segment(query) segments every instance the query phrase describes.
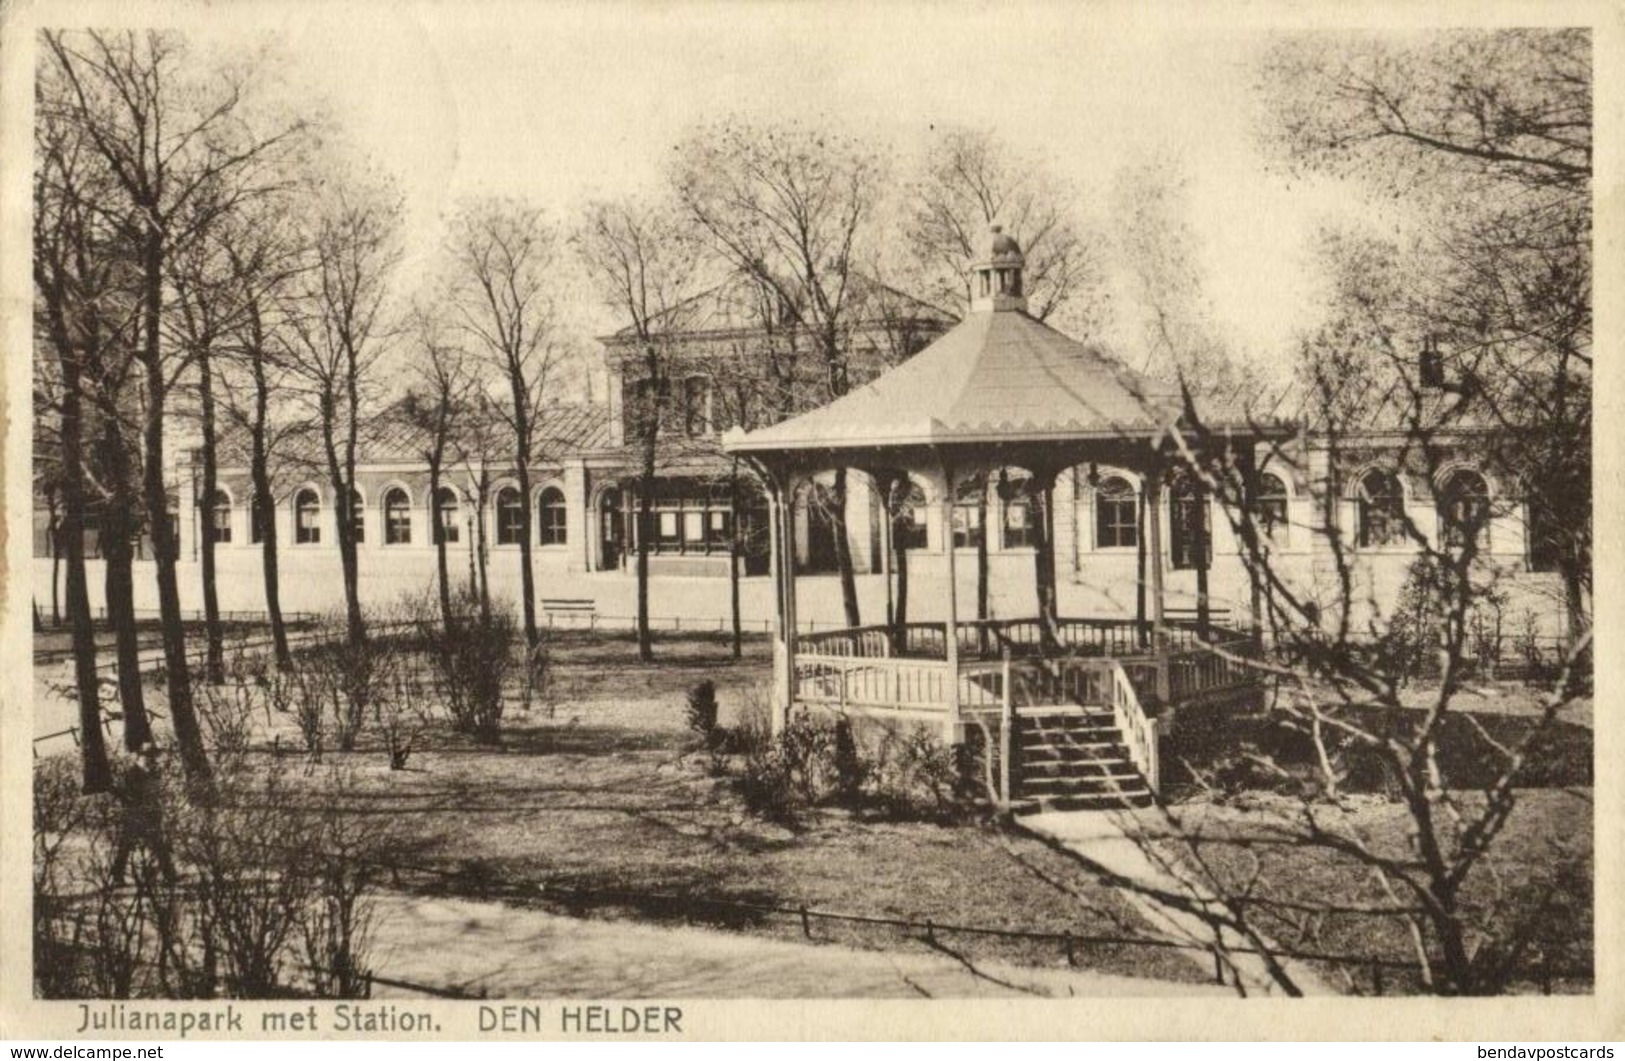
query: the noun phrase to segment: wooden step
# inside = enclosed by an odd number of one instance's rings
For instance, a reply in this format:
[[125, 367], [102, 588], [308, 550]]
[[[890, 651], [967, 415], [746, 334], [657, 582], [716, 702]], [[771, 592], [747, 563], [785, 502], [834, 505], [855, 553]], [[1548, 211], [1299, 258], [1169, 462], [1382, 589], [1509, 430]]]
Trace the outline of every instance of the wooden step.
[[1152, 794], [1147, 790], [1140, 793], [1126, 793], [1120, 794], [1025, 797], [1016, 801], [1012, 807], [1013, 814], [1025, 815], [1049, 811], [1087, 810], [1119, 810], [1148, 807], [1155, 802]]
[[1096, 759], [1025, 761], [1020, 765], [1023, 778], [1042, 778], [1139, 777], [1138, 772], [1133, 763], [1124, 758], [1094, 758]]
[[1024, 745], [1018, 750], [1024, 764], [1051, 761], [1070, 761], [1107, 758], [1128, 759], [1129, 755], [1125, 746], [1118, 740], [1100, 740], [1045, 744]]
[[1031, 776], [1023, 778], [1020, 792], [1024, 796], [1057, 795], [1056, 796], [1143, 792], [1148, 788], [1137, 774], [1114, 776], [1079, 776], [1057, 777]]

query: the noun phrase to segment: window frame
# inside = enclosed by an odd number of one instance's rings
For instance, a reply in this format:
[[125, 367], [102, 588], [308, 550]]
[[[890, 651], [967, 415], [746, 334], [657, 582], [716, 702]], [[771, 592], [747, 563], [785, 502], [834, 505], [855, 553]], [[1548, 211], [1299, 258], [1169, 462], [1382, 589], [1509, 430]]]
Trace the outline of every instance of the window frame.
[[1212, 501], [1196, 476], [1183, 474], [1176, 477], [1168, 491], [1169, 533], [1169, 563], [1172, 570], [1212, 570]]
[[[1467, 467], [1457, 467], [1447, 472], [1436, 495], [1438, 522], [1438, 541], [1443, 548], [1463, 550], [1472, 539], [1474, 550], [1482, 552], [1488, 548], [1491, 517], [1491, 493], [1488, 478], [1476, 469]], [[1464, 520], [1456, 512], [1457, 505], [1463, 502], [1473, 503], [1477, 511], [1475, 520]], [[1476, 479], [1480, 490], [1470, 493], [1456, 489], [1456, 484], [1469, 477]]]
[[543, 547], [563, 547], [568, 545], [568, 510], [565, 495], [559, 487], [550, 485], [543, 488], [537, 493], [537, 520], [539, 544]]
[[[1000, 550], [1011, 550], [1034, 549], [1037, 545], [1034, 522], [1038, 507], [1031, 492], [1031, 479], [1025, 476], [1009, 476], [1008, 488], [1001, 491], [1009, 495], [1000, 499]], [[1021, 527], [1012, 527], [1011, 514], [1019, 509], [1023, 514]]]
[[[1272, 471], [1258, 471], [1254, 503], [1254, 519], [1264, 538], [1273, 543], [1285, 545], [1290, 535], [1289, 522], [1291, 496], [1284, 478]], [[1280, 486], [1278, 491], [1267, 489], [1265, 480], [1272, 480]]]
[[[295, 545], [321, 545], [322, 517], [321, 493], [312, 487], [306, 486], [300, 488], [295, 492], [293, 504], [294, 514]], [[301, 504], [306, 497], [312, 499], [312, 504], [308, 507]]]
[[[234, 502], [228, 491], [217, 487], [212, 501], [207, 510], [206, 533], [212, 544], [232, 544]], [[224, 519], [220, 519], [223, 511]]]
[[[394, 485], [385, 489], [381, 502], [384, 530], [383, 545], [387, 547], [412, 544], [411, 496], [403, 486]], [[392, 509], [391, 500], [398, 497], [400, 501], [398, 508]]]
[[[495, 545], [499, 547], [519, 547], [524, 538], [524, 501], [517, 486], [507, 485], [498, 489], [493, 499]], [[511, 497], [511, 503], [504, 502]]]
[[[1392, 549], [1404, 546], [1407, 537], [1406, 522], [1407, 500], [1402, 479], [1398, 472], [1387, 468], [1375, 467], [1364, 470], [1357, 481], [1356, 498], [1356, 544], [1358, 548], [1370, 550]], [[1375, 494], [1367, 488], [1375, 477], [1385, 477], [1393, 486], [1392, 493]], [[1380, 539], [1373, 531], [1380, 527], [1382, 531]]]
[[[1140, 543], [1140, 491], [1127, 476], [1114, 473], [1101, 477], [1092, 488], [1092, 502], [1094, 510], [1095, 549], [1100, 550], [1138, 550]], [[1122, 484], [1123, 491], [1108, 491], [1107, 487], [1114, 482]], [[1121, 517], [1125, 507], [1129, 517], [1125, 522]], [[1108, 521], [1108, 512], [1114, 513], [1118, 518]]]
[[[432, 507], [433, 544], [455, 545], [460, 543], [460, 530], [463, 516], [461, 495], [451, 487], [442, 485]], [[448, 510], [453, 514], [454, 519], [449, 523], [444, 519]], [[451, 504], [445, 503], [448, 497]]]

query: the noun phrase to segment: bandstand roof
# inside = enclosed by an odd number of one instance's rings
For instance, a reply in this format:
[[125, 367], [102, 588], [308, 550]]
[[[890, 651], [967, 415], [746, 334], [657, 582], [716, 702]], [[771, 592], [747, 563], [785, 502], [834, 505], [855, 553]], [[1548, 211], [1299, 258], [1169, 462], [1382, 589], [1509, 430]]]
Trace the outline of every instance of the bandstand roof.
[[[1153, 380], [1130, 369], [1098, 347], [1076, 341], [1027, 314], [1022, 284], [1023, 259], [1018, 243], [995, 225], [983, 260], [972, 268], [977, 291], [967, 318], [903, 364], [824, 406], [760, 430], [725, 434], [722, 447], [729, 453], [764, 457], [834, 451], [867, 451], [871, 458], [880, 451], [927, 448], [1043, 451], [1076, 462], [1084, 450], [1121, 449], [1125, 444], [1160, 443], [1167, 433], [1184, 429], [1184, 399], [1177, 384]], [[1230, 434], [1282, 433], [1280, 424], [1264, 427], [1241, 412], [1244, 402], [1203, 403], [1220, 416], [1204, 416], [1204, 428]]]
[[733, 431], [724, 437], [724, 449], [738, 453], [973, 443], [1002, 443], [1118, 438], [1152, 438], [1178, 423], [1182, 403], [1176, 386], [1146, 379], [1095, 347], [1079, 343], [1017, 309], [992, 309], [973, 313], [910, 360], [827, 405], [775, 425], [747, 433]]

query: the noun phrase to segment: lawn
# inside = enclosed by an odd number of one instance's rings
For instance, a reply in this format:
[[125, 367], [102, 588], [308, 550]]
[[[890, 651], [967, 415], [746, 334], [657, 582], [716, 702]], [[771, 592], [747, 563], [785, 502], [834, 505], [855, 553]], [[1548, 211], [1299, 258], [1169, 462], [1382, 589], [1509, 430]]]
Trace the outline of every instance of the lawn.
[[[737, 788], [738, 761], [721, 770], [685, 723], [685, 693], [701, 680], [715, 682], [723, 726], [765, 706], [770, 646], [760, 637], [746, 640], [743, 660], [733, 661], [726, 638], [706, 635], [659, 638], [656, 664], [639, 664], [630, 636], [565, 631], [549, 637], [550, 679], [544, 696], [527, 707], [511, 701], [499, 744], [481, 745], [440, 725], [422, 734], [405, 770], [391, 770], [379, 734], [366, 731], [356, 752], [324, 758], [339, 770], [301, 768], [298, 733], [288, 716], [270, 719], [289, 777], [317, 805], [332, 805], [388, 831], [393, 887], [424, 898], [481, 899], [591, 919], [683, 923], [806, 944], [837, 943], [878, 951], [947, 950], [969, 963], [997, 961], [1039, 969], [1075, 964], [1104, 973], [1198, 984], [1211, 979], [1208, 958], [1147, 943], [1150, 931], [1124, 897], [1065, 854], [1021, 833], [976, 820], [909, 820], [831, 808], [808, 809], [787, 825], [750, 814]], [[1488, 910], [1509, 897], [1555, 896], [1539, 951], [1552, 957], [1552, 991], [1591, 989], [1591, 792], [1581, 788], [1527, 788], [1487, 868], [1468, 881], [1469, 900]], [[1187, 802], [1177, 809], [1207, 836], [1196, 853], [1227, 884], [1251, 880], [1286, 901], [1370, 903], [1382, 898], [1373, 881], [1330, 851], [1299, 847], [1259, 847], [1241, 842], [1289, 797], [1250, 791], [1224, 805]], [[1259, 920], [1267, 935], [1295, 950], [1405, 961], [1412, 954], [1400, 921], [1338, 914], [1303, 923], [1265, 914]], [[1387, 849], [1403, 849], [1405, 818], [1394, 804], [1366, 795], [1355, 802], [1355, 824]], [[1378, 989], [1373, 969], [1357, 966], [1317, 969], [1331, 984], [1362, 992]], [[1388, 970], [1384, 992], [1416, 991], [1415, 977]], [[1589, 728], [1573, 729], [1585, 738], [1560, 760], [1590, 763]], [[1521, 989], [1540, 990], [1549, 978], [1536, 972]], [[998, 932], [1073, 937], [1018, 939]]]
[[[1066, 964], [1061, 940], [1018, 940], [952, 930], [951, 926], [1122, 938], [1144, 935], [1146, 928], [1119, 895], [1036, 841], [973, 823], [859, 820], [837, 809], [810, 811], [790, 828], [749, 815], [730, 778], [711, 775], [710, 760], [684, 725], [684, 691], [702, 678], [716, 681], [724, 724], [733, 719], [767, 679], [765, 643], [748, 641], [745, 661], [732, 662], [725, 639], [661, 640], [659, 666], [639, 665], [630, 640], [564, 635], [553, 639], [551, 701], [507, 718], [501, 745], [490, 749], [438, 732], [402, 771], [390, 771], [381, 750], [357, 752], [342, 804], [348, 811], [391, 821], [402, 862], [433, 871], [402, 873], [401, 886], [426, 893], [489, 898], [598, 917], [687, 922], [788, 939], [838, 942], [873, 949], [948, 948], [967, 957], [1050, 967]], [[1164, 947], [1076, 942], [1072, 952], [1078, 965], [1105, 972], [1197, 983], [1210, 977], [1200, 964]], [[916, 929], [766, 913], [764, 906], [914, 921]]]
[[[1404, 923], [1397, 916], [1325, 911], [1328, 906], [1389, 908], [1393, 904], [1371, 873], [1348, 856], [1323, 848], [1257, 841], [1272, 834], [1269, 825], [1292, 817], [1301, 805], [1290, 797], [1259, 793], [1230, 806], [1188, 805], [1178, 810], [1186, 835], [1202, 837], [1196, 844], [1167, 840], [1156, 842], [1165, 855], [1199, 863], [1232, 894], [1248, 894], [1262, 899], [1253, 906], [1254, 922], [1279, 946], [1307, 953], [1358, 956], [1390, 962], [1414, 963], [1415, 947]], [[1462, 898], [1474, 924], [1486, 926], [1504, 939], [1516, 921], [1526, 921], [1532, 932], [1514, 991], [1590, 992], [1593, 984], [1593, 806], [1590, 788], [1520, 790], [1513, 813], [1485, 859], [1466, 879]], [[1370, 797], [1351, 798], [1343, 821], [1387, 857], [1406, 855], [1411, 821], [1402, 805]], [[1412, 993], [1422, 987], [1415, 969], [1310, 962], [1329, 984], [1358, 993]], [[1459, 793], [1467, 813], [1480, 797]]]

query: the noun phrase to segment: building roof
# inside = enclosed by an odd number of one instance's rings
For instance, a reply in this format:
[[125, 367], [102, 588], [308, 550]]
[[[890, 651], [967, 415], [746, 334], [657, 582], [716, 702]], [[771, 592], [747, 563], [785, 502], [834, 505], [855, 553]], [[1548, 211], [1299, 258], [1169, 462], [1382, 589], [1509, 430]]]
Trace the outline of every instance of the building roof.
[[729, 432], [723, 446], [731, 452], [1083, 439], [1092, 438], [1154, 437], [1179, 422], [1181, 401], [1177, 386], [1155, 382], [1130, 370], [1097, 347], [1081, 344], [1018, 310], [976, 312], [905, 363], [826, 406], [755, 432]]
[[[600, 405], [562, 402], [545, 404], [538, 412], [534, 460], [544, 462], [613, 450], [610, 409]], [[411, 416], [407, 399], [395, 401], [362, 425], [358, 434], [357, 460], [360, 464], [397, 463], [422, 464], [431, 442], [431, 428]], [[284, 437], [279, 461], [321, 463], [320, 437], [314, 423], [304, 430]], [[246, 467], [249, 462], [249, 440], [246, 432], [231, 431], [222, 435], [219, 446], [219, 465], [224, 469]]]
[[[762, 304], [766, 294], [749, 277], [736, 275], [723, 283], [680, 302], [650, 320], [652, 331], [692, 338], [761, 334], [769, 309]], [[927, 322], [946, 328], [958, 321], [954, 315], [863, 274], [851, 273], [846, 294], [849, 319], [860, 325], [878, 326], [900, 322]], [[600, 340], [610, 345], [637, 342], [636, 330], [628, 326]], [[780, 306], [774, 313], [781, 328], [791, 327], [797, 316], [793, 307]]]

